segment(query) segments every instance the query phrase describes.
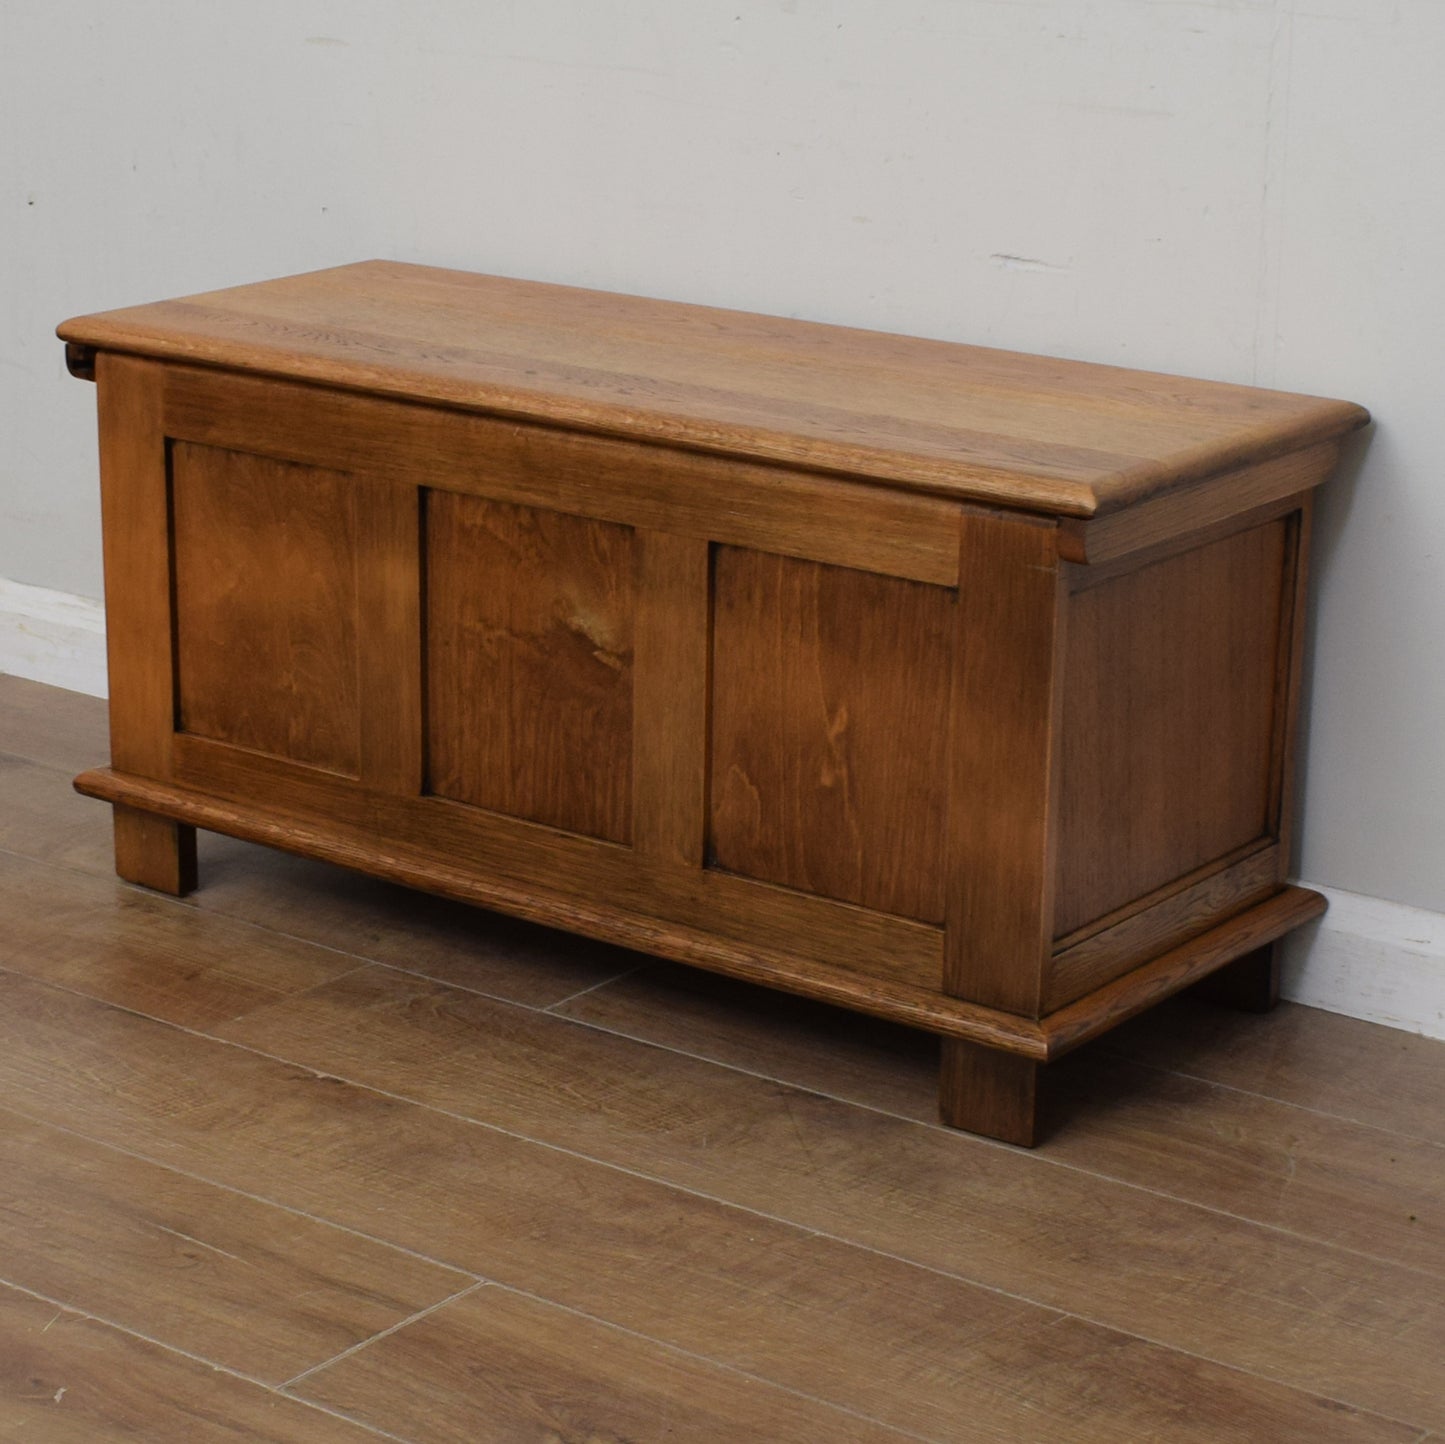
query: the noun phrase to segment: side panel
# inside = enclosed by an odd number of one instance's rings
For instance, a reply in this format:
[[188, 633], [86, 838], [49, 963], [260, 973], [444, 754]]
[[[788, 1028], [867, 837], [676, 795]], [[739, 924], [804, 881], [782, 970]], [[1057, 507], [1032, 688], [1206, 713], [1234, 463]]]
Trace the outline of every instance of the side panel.
[[1288, 525], [1283, 518], [1126, 574], [1073, 596], [1066, 653], [1055, 935], [1063, 938], [1173, 881], [1268, 835]]

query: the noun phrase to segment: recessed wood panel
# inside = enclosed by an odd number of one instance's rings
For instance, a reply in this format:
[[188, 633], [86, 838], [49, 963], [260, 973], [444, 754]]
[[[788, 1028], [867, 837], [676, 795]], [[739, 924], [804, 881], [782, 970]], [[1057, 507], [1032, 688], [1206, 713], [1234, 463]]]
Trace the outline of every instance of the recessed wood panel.
[[438, 796], [613, 841], [628, 842], [631, 834], [634, 578], [633, 531], [626, 526], [435, 490], [426, 502], [426, 639], [429, 787]]
[[748, 550], [720, 546], [715, 557], [710, 859], [716, 866], [749, 876], [932, 923], [943, 917], [944, 817], [954, 593], [942, 588]]
[[179, 730], [354, 777], [360, 768], [357, 545], [357, 492], [350, 478], [335, 471], [178, 441], [172, 447], [172, 502]]
[[1078, 594], [1072, 599], [1067, 647], [1055, 936], [1063, 936], [1268, 833], [1287, 521], [1280, 520], [1147, 567]]

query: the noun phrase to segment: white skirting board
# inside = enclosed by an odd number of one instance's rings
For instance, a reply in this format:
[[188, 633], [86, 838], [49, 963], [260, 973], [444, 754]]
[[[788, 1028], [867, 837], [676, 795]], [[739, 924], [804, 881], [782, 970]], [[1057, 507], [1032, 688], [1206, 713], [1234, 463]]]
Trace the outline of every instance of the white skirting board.
[[1301, 1003], [1445, 1040], [1445, 914], [1306, 882], [1327, 897], [1330, 906], [1322, 918], [1295, 931], [1285, 940], [1282, 995]]
[[104, 611], [100, 602], [0, 578], [0, 673], [6, 673], [103, 698], [107, 693]]
[[[1445, 1039], [1445, 914], [1304, 882], [1325, 894], [1331, 906], [1323, 918], [1294, 932], [1285, 945], [1283, 992], [1286, 997], [1311, 1006]], [[107, 691], [103, 608], [100, 602], [0, 579], [0, 671], [99, 697]]]

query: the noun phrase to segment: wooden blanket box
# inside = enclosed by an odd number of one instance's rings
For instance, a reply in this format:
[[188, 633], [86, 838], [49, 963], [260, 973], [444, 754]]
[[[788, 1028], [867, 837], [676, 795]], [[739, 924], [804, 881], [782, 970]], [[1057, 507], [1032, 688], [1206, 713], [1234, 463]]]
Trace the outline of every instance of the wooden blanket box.
[[73, 320], [60, 327], [71, 371], [98, 382], [112, 745], [110, 765], [77, 778], [79, 790], [112, 804], [120, 876], [174, 894], [195, 887], [195, 828], [215, 830], [925, 1029], [942, 1037], [941, 1115], [951, 1124], [1018, 1143], [1034, 1142], [1038, 1075], [1049, 1060], [1207, 975], [1239, 1001], [1267, 1007], [1277, 988], [1276, 940], [1324, 909], [1319, 895], [1287, 884], [1311, 498], [1365, 412], [1342, 402], [411, 265], [371, 262]]

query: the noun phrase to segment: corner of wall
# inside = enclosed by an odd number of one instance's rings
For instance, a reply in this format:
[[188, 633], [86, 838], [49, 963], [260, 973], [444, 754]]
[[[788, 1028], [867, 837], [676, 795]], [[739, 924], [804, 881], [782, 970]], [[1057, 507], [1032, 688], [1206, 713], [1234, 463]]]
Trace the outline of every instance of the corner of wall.
[[1285, 940], [1282, 995], [1304, 1004], [1445, 1040], [1445, 914], [1306, 882], [1327, 897], [1329, 908], [1322, 918], [1296, 931]]

